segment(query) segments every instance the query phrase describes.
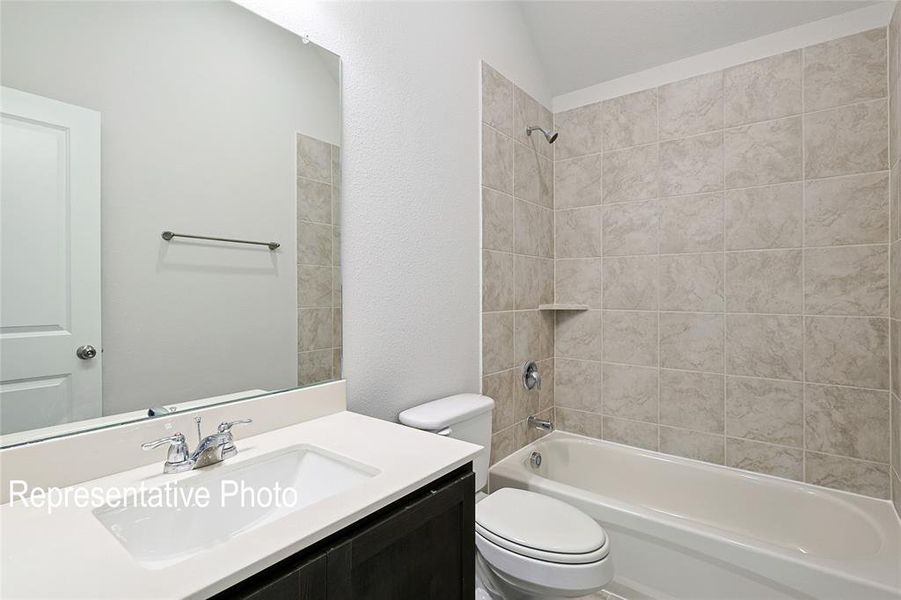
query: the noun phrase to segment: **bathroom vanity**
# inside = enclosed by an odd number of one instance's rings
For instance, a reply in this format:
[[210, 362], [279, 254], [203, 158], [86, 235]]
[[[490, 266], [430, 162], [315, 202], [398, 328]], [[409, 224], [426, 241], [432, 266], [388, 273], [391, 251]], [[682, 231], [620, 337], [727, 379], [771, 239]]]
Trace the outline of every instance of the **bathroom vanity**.
[[433, 600], [471, 598], [474, 593], [474, 546], [471, 532], [474, 528], [474, 474], [470, 463], [412, 493], [375, 514], [360, 521], [311, 548], [304, 550], [217, 595], [216, 599], [272, 600], [293, 599], [316, 600], [428, 598]]
[[[49, 512], [13, 500], [0, 506], [2, 544], [0, 598], [74, 597], [152, 599], [271, 598], [471, 598], [474, 585], [474, 478], [472, 467], [481, 447], [343, 410], [343, 381], [222, 406], [210, 420], [254, 417], [253, 428], [271, 419], [281, 406], [317, 405], [324, 412], [327, 404], [315, 397], [334, 389], [329, 413], [270, 430], [234, 435], [238, 454], [218, 464], [181, 473], [163, 473], [164, 449], [154, 450], [154, 461], [68, 486], [105, 490], [174, 485], [184, 490], [219, 489], [219, 482], [231, 480], [261, 489], [276, 484], [297, 490], [301, 503], [289, 508], [220, 508], [215, 501], [207, 507], [165, 508], [90, 506], [61, 506]], [[102, 448], [137, 448], [135, 440], [153, 437], [159, 429], [184, 431], [193, 418], [187, 414], [146, 422], [134, 428], [100, 431], [2, 451], [2, 460], [33, 485], [47, 486], [47, 479], [26, 465], [40, 462], [37, 452], [51, 452], [73, 471]]]

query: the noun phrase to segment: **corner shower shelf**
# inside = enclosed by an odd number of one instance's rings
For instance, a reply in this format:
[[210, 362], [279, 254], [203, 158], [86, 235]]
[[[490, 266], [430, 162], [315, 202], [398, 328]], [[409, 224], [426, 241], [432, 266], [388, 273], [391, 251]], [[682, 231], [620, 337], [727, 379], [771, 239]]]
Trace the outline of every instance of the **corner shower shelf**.
[[560, 311], [586, 311], [590, 308], [587, 305], [570, 303], [562, 303], [556, 304], [542, 304], [538, 306], [539, 310]]

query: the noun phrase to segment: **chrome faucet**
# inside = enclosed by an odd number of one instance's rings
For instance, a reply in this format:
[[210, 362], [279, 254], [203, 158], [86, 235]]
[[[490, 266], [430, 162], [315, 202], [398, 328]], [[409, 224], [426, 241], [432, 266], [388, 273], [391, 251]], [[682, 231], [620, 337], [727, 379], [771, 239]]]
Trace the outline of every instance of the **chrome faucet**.
[[527, 425], [531, 428], [538, 429], [542, 431], [549, 432], [554, 430], [553, 422], [549, 420], [540, 419], [532, 415], [527, 418]]
[[[215, 433], [200, 439], [197, 448], [191, 453], [182, 433], [178, 433], [142, 444], [142, 449], [147, 450], [153, 449], [168, 443], [169, 447], [166, 461], [163, 469], [164, 473], [178, 473], [207, 466], [218, 463], [237, 454], [237, 450], [231, 429], [234, 425], [251, 423], [252, 419], [246, 419], [220, 423]], [[200, 438], [200, 417], [195, 417], [198, 429], [198, 438]]]

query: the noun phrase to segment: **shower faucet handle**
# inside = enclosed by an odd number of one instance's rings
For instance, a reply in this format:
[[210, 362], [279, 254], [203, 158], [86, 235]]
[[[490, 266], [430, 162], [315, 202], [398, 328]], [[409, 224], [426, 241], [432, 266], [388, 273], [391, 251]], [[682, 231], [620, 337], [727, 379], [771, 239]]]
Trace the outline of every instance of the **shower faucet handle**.
[[536, 361], [527, 361], [522, 368], [522, 381], [523, 385], [526, 390], [532, 390], [534, 389], [541, 390], [541, 378]]

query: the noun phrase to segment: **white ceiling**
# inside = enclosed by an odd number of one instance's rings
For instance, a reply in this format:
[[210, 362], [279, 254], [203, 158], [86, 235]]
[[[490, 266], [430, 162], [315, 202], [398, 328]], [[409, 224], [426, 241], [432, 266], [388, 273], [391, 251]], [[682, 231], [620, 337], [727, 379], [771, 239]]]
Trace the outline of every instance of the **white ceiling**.
[[558, 95], [691, 56], [876, 3], [872, 1], [802, 0], [677, 0], [673, 1], [600, 0], [596, 1], [525, 1], [520, 4], [546, 74], [552, 95]]

